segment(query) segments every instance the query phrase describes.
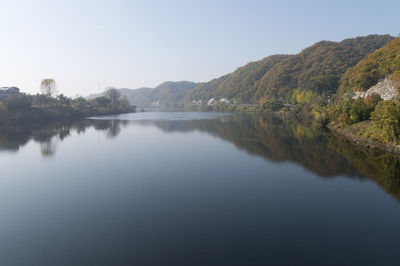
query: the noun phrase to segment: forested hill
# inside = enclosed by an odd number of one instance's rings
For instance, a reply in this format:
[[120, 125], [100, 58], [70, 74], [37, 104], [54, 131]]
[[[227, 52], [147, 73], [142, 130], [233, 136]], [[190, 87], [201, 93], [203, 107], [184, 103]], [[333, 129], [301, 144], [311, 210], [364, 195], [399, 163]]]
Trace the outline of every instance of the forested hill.
[[[177, 82], [167, 81], [154, 88], [142, 88], [133, 90], [125, 88], [118, 90], [121, 92], [121, 96], [125, 97], [129, 100], [130, 104], [134, 105], [138, 107], [161, 106], [170, 106], [180, 102], [189, 90], [195, 87], [196, 83], [191, 82], [187, 81], [181, 81]], [[95, 94], [88, 96], [89, 100], [104, 95], [102, 94]]]
[[358, 142], [371, 147], [387, 150], [393, 152], [400, 153], [400, 103], [399, 98], [400, 92], [400, 38], [396, 38], [383, 47], [368, 55], [345, 73], [340, 82], [340, 87], [333, 103], [322, 108], [314, 107], [313, 114], [322, 113], [326, 118], [325, 120], [329, 122], [329, 128], [338, 132]]
[[200, 83], [187, 94], [184, 99], [185, 102], [190, 102], [193, 100], [202, 100], [203, 102], [213, 97], [218, 98], [226, 98], [231, 99], [233, 98], [240, 102], [252, 102], [257, 89], [255, 85], [258, 80], [259, 80], [278, 63], [290, 56], [287, 55], [271, 55], [259, 61], [249, 63], [244, 66], [239, 68], [234, 72], [208, 82]]
[[[366, 36], [347, 39], [340, 42], [321, 41], [303, 50], [299, 54], [291, 55], [275, 55], [269, 56], [259, 61], [249, 63], [233, 72], [207, 82], [195, 83], [186, 81], [176, 82], [165, 82], [153, 89], [143, 88], [135, 90], [127, 89], [120, 89], [121, 94], [129, 99], [130, 103], [139, 107], [158, 106], [171, 106], [177, 104], [188, 104], [192, 102], [201, 100], [204, 105], [211, 98], [221, 99], [226, 98], [235, 103], [242, 103], [259, 104], [261, 98], [279, 100], [283, 103], [293, 96], [294, 91], [306, 91], [314, 95], [335, 94], [339, 86], [339, 82], [348, 69], [354, 66], [369, 54], [384, 46], [395, 38], [389, 35], [370, 35]], [[102, 94], [88, 96], [94, 98]], [[363, 69], [369, 67], [368, 63]], [[350, 82], [348, 86], [354, 86]], [[345, 79], [349, 80], [346, 75]]]
[[379, 80], [388, 77], [396, 83], [400, 82], [400, 38], [396, 38], [387, 45], [376, 51], [357, 63], [357, 64], [346, 72], [341, 81], [340, 90], [341, 92], [354, 91], [365, 91], [377, 84]]
[[184, 99], [186, 103], [195, 100], [206, 100], [212, 97], [233, 99], [237, 102], [242, 103], [258, 103], [263, 95], [273, 98], [287, 97], [290, 92], [297, 88], [311, 90], [318, 93], [333, 93], [339, 88], [339, 81], [348, 68], [353, 66], [368, 54], [371, 53], [385, 45], [394, 38], [389, 35], [369, 35], [369, 36], [347, 39], [341, 42], [321, 41], [305, 49], [298, 54], [294, 55], [276, 55], [267, 57], [260, 61], [250, 63], [238, 69], [232, 73], [205, 83], [201, 83], [188, 92]]
[[368, 54], [371, 53], [385, 45], [394, 38], [388, 35], [370, 35], [365, 37], [360, 37], [349, 39], [339, 42], [321, 41], [305, 49], [298, 54], [290, 57], [278, 64], [261, 78], [257, 85], [257, 99], [264, 94], [271, 96], [276, 96], [280, 97], [286, 95], [287, 92], [297, 88], [309, 90], [319, 93], [327, 92], [328, 93], [335, 93], [339, 86], [339, 81], [348, 68], [354, 65]]

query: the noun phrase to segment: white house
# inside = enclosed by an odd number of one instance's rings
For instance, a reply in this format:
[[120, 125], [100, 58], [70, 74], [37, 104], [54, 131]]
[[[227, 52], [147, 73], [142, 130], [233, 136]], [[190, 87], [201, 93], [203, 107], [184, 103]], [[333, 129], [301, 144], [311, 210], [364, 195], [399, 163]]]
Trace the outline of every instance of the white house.
[[217, 102], [216, 101], [214, 98], [212, 98], [208, 101], [207, 105], [210, 105], [208, 106], [213, 105]]
[[202, 103], [202, 101], [200, 100], [193, 100], [192, 103], [194, 105], [201, 105]]
[[222, 103], [229, 104], [229, 100], [225, 98], [221, 98], [219, 102]]

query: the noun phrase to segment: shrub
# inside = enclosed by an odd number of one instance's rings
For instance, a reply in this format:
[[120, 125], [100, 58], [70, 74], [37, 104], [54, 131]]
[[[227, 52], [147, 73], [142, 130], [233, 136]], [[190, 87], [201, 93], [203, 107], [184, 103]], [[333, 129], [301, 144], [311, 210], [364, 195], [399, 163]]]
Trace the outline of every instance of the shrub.
[[367, 120], [371, 117], [370, 116], [371, 112], [374, 110], [374, 106], [367, 105], [363, 99], [356, 99], [352, 104], [350, 109], [349, 111], [350, 117], [350, 121], [351, 123], [355, 123]]
[[102, 97], [98, 97], [92, 100], [91, 103], [92, 104], [96, 107], [101, 108], [106, 108], [110, 106], [111, 102], [112, 101], [108, 98], [104, 96], [100, 96]]
[[318, 102], [321, 100], [318, 94], [310, 90], [298, 88], [291, 93], [291, 95], [288, 101], [292, 104], [299, 104], [297, 103], [304, 104], [309, 104], [313, 102]]
[[371, 120], [373, 121], [374, 125], [380, 129], [382, 133], [381, 139], [385, 142], [389, 142], [393, 141], [397, 143], [399, 142], [400, 128], [400, 103], [391, 100], [387, 101], [382, 101], [377, 104], [374, 111], [371, 116]]
[[261, 108], [264, 111], [278, 111], [284, 107], [284, 106], [281, 101], [278, 100], [273, 98], [262, 98], [260, 102]]
[[17, 94], [10, 96], [5, 99], [5, 103], [8, 110], [13, 111], [20, 111], [28, 109], [30, 109], [32, 105], [32, 97], [25, 94]]
[[88, 102], [84, 97], [81, 96], [77, 97], [77, 98], [73, 100], [72, 106], [76, 109], [81, 110], [86, 109], [88, 106]]
[[0, 118], [3, 118], [7, 115], [8, 109], [5, 103], [4, 102], [0, 102]]
[[66, 96], [62, 94], [61, 94], [57, 96], [57, 100], [59, 104], [64, 105], [70, 105], [71, 99]]
[[376, 105], [381, 101], [382, 101], [382, 99], [380, 95], [375, 93], [372, 94], [365, 98], [365, 103], [370, 106], [374, 108], [375, 108]]
[[50, 99], [46, 96], [43, 94], [36, 94], [38, 95], [34, 95], [32, 100], [32, 104], [35, 106], [42, 106], [46, 105], [50, 103]]
[[8, 109], [5, 103], [4, 102], [0, 102], [0, 112], [6, 113], [8, 110]]

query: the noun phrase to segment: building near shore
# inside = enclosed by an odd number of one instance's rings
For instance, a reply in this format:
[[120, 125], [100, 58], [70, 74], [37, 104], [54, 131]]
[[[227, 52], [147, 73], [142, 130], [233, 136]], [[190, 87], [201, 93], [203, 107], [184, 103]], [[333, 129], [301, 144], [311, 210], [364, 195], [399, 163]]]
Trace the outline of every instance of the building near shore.
[[201, 105], [202, 104], [202, 100], [193, 100], [192, 103], [194, 105]]
[[20, 92], [19, 88], [15, 87], [0, 87], [0, 100], [10, 96], [13, 95], [18, 94]]
[[229, 100], [225, 98], [221, 98], [219, 102], [222, 103], [228, 104], [231, 102]]
[[208, 107], [209, 106], [216, 104], [216, 100], [213, 98], [211, 98], [207, 103]]

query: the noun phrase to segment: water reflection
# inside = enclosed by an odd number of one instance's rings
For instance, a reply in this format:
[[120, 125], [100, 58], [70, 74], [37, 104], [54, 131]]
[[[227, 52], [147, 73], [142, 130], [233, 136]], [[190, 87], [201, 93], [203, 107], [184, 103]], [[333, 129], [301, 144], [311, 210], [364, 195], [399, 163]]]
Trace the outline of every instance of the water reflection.
[[388, 192], [400, 200], [400, 157], [387, 153], [364, 148], [354, 144], [342, 137], [334, 135], [324, 130], [320, 129], [294, 121], [283, 121], [260, 116], [236, 116], [210, 120], [173, 121], [135, 121], [136, 124], [148, 125], [152, 124], [166, 132], [180, 131], [185, 132], [196, 129], [230, 141], [239, 148], [244, 150], [253, 155], [261, 156], [269, 161], [282, 162], [294, 162], [322, 177], [346, 176], [350, 178], [368, 178], [373, 180], [381, 186]]
[[298, 164], [321, 177], [326, 178], [345, 175], [350, 178], [368, 178], [373, 180], [388, 192], [400, 200], [400, 158], [396, 156], [367, 149], [354, 145], [345, 139], [331, 134], [331, 133], [292, 121], [283, 122], [260, 116], [240, 116], [213, 117], [213, 119], [204, 119], [192, 120], [188, 119], [148, 120], [143, 119], [134, 121], [122, 120], [86, 120], [78, 122], [57, 123], [41, 125], [0, 126], [0, 152], [8, 151], [16, 152], [30, 141], [39, 143], [42, 156], [47, 159], [55, 156], [59, 143], [70, 136], [72, 132], [83, 135], [87, 129], [92, 128], [105, 134], [110, 139], [116, 138], [124, 128], [131, 124], [143, 126], [154, 126], [166, 133], [177, 132], [190, 132], [196, 130], [221, 138], [232, 143], [237, 147], [253, 155], [262, 157], [269, 161], [282, 162], [290, 162]]
[[61, 142], [75, 132], [79, 134], [84, 134], [88, 128], [93, 128], [99, 131], [103, 131], [107, 137], [111, 139], [117, 137], [120, 133], [122, 128], [128, 125], [129, 121], [109, 120], [83, 120], [85, 121], [73, 122], [37, 124], [11, 125], [4, 125], [0, 126], [0, 152], [18, 152], [21, 147], [27, 144], [31, 140], [40, 144], [41, 155], [46, 158], [53, 157], [56, 153], [58, 142]]
[[54, 139], [50, 139], [42, 142], [40, 142], [41, 152], [42, 156], [46, 158], [46, 157], [49, 158], [54, 156], [56, 151], [57, 141]]

